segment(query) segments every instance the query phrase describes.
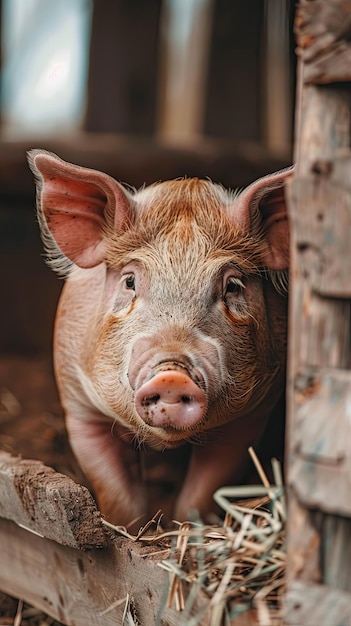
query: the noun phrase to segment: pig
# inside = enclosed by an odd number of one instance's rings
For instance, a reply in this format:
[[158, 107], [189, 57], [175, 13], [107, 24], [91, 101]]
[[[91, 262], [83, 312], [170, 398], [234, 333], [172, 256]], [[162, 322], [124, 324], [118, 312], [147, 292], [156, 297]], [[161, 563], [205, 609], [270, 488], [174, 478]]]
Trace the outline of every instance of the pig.
[[54, 366], [70, 444], [107, 521], [131, 527], [155, 512], [155, 502], [151, 499], [143, 475], [143, 463], [156, 458], [165, 466], [157, 479], [166, 481], [173, 474], [181, 476], [180, 482], [169, 495], [168, 515], [182, 522], [194, 508], [206, 519], [215, 509], [213, 494], [218, 487], [243, 481], [249, 464], [248, 446], [258, 446], [284, 392], [287, 333], [287, 303], [286, 290], [289, 261], [289, 236], [284, 184], [293, 171], [291, 167], [259, 179], [241, 192], [232, 192], [206, 179], [186, 178], [157, 183], [137, 191], [126, 188], [104, 173], [68, 163], [51, 153], [37, 149], [29, 152], [29, 164], [36, 178], [38, 217], [49, 266], [66, 279], [57, 310], [54, 337]]

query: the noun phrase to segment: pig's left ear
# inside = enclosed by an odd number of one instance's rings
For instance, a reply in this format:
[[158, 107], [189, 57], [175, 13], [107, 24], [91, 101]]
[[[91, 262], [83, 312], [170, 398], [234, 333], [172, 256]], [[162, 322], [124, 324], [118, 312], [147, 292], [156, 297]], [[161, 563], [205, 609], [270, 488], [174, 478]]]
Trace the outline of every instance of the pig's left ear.
[[260, 231], [263, 235], [267, 246], [262, 259], [265, 266], [270, 270], [282, 271], [289, 267], [289, 229], [284, 185], [288, 177], [292, 176], [294, 170], [293, 166], [259, 179], [243, 191], [236, 199], [234, 210], [235, 218], [243, 229], [254, 234]]
[[47, 249], [50, 265], [59, 272], [64, 265], [60, 257], [60, 252], [73, 263], [83, 268], [92, 268], [104, 260], [104, 234], [109, 227], [119, 231], [130, 221], [133, 202], [127, 191], [122, 188], [116, 181], [104, 173], [67, 163], [52, 153], [40, 150], [31, 150], [28, 155], [29, 164], [35, 176], [37, 185], [37, 201], [38, 217], [44, 242]]

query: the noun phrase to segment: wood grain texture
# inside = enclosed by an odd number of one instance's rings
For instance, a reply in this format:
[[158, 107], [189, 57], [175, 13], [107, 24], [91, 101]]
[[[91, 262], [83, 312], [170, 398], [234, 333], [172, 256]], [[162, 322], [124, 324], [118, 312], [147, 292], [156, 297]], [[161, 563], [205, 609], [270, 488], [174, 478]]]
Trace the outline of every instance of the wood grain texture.
[[[209, 614], [209, 599], [198, 589], [195, 603], [189, 613], [166, 607], [170, 581], [168, 573], [158, 565], [171, 554], [169, 547], [161, 544], [143, 544], [119, 537], [106, 548], [83, 551], [59, 544], [54, 541], [36, 536], [7, 520], [0, 518], [0, 588], [6, 593], [23, 599], [68, 626], [114, 626], [131, 622], [121, 620], [128, 599], [129, 610], [135, 624], [143, 626], [187, 626], [196, 610], [197, 615], [195, 623], [199, 626], [208, 626], [212, 623]], [[256, 611], [248, 611], [235, 619], [235, 626], [254, 626], [258, 624]], [[188, 591], [184, 588], [185, 599]], [[197, 616], [202, 610], [202, 618]]]
[[81, 549], [100, 548], [106, 545], [107, 541], [102, 524], [101, 516], [89, 491], [66, 476], [58, 473], [37, 461], [20, 459], [0, 451], [0, 516], [13, 521], [48, 539], [52, 539], [61, 544]]
[[351, 503], [349, 495], [351, 491], [351, 424], [350, 420], [351, 390], [350, 372], [339, 370], [320, 370], [312, 377], [298, 379], [299, 387], [296, 394], [295, 425], [291, 441], [293, 452], [296, 460], [291, 470], [290, 479], [299, 500], [306, 505], [328, 512], [351, 516]]
[[[143, 549], [136, 545], [132, 548], [129, 541], [106, 549], [83, 552], [31, 534], [8, 521], [0, 519], [0, 545], [1, 553], [0, 588], [11, 595], [22, 598], [65, 624], [69, 626], [114, 626], [121, 623], [126, 597], [129, 592], [131, 603], [140, 624], [154, 624], [163, 593], [167, 593], [167, 574], [157, 566], [157, 560], [145, 556], [150, 549]], [[175, 626], [179, 617], [176, 612], [169, 611], [168, 617], [164, 624]], [[113, 606], [120, 599], [122, 604]]]
[[[291, 256], [290, 329], [288, 391], [288, 479], [289, 501], [287, 585], [285, 623], [297, 626], [346, 626], [351, 624], [351, 510], [350, 499], [351, 477], [351, 343], [350, 338], [351, 316], [351, 221], [351, 153], [350, 142], [351, 120], [351, 87], [349, 83], [337, 84], [339, 69], [325, 64], [325, 75], [319, 76], [320, 62], [331, 50], [348, 49], [351, 29], [351, 4], [342, 0], [301, 0], [297, 13], [296, 27], [300, 56], [298, 76], [299, 90], [296, 119], [296, 175], [287, 188], [292, 244]], [[342, 80], [351, 81], [350, 64]]]
[[351, 241], [351, 182], [348, 176], [351, 171], [351, 156], [332, 161], [316, 161], [313, 165], [314, 171], [324, 170], [327, 175], [317, 183], [312, 177], [306, 180], [302, 179], [295, 181], [294, 192], [296, 196], [296, 205], [301, 201], [310, 209], [300, 214], [295, 233], [295, 242], [299, 250], [303, 267], [303, 271], [308, 273], [311, 286], [315, 292], [325, 296], [347, 299], [351, 298], [351, 261], [349, 253]]
[[320, 551], [321, 539], [320, 534], [308, 509], [303, 507], [292, 492], [289, 501], [289, 514], [287, 522], [288, 539], [287, 550], [287, 588], [295, 580], [304, 581], [310, 583], [320, 583], [321, 579], [321, 568]]
[[347, 81], [351, 81], [351, 48], [350, 44], [351, 22], [351, 7], [349, 2], [336, 0], [301, 0], [296, 13], [295, 32], [300, 54], [305, 64], [305, 79], [306, 83], [322, 84]]
[[286, 612], [285, 617], [286, 623], [295, 626], [351, 626], [351, 610], [350, 595], [341, 591], [337, 591], [331, 587], [324, 585], [309, 585], [299, 582], [295, 582], [290, 587], [286, 597]]

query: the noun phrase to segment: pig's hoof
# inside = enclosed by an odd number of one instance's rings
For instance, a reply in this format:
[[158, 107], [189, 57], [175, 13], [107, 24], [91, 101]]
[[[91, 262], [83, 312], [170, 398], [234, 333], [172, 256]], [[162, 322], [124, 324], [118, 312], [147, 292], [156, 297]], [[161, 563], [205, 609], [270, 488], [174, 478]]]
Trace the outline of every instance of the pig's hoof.
[[159, 372], [137, 390], [135, 397], [135, 404], [138, 414], [148, 425], [158, 427], [172, 427], [181, 430], [190, 428], [198, 424], [203, 418], [207, 409], [207, 401], [204, 391], [184, 372], [177, 370], [164, 370]]

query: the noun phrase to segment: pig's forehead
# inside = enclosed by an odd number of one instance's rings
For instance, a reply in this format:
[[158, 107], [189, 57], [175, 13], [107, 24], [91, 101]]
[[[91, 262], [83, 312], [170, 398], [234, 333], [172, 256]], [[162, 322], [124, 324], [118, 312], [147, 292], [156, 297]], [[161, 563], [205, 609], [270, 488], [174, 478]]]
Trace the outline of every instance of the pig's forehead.
[[175, 202], [179, 201], [194, 202], [202, 201], [213, 202], [217, 205], [225, 207], [232, 203], [236, 195], [219, 185], [207, 180], [195, 178], [182, 178], [153, 184], [147, 187], [144, 187], [136, 192], [134, 199], [141, 208], [148, 208], [156, 203], [165, 202]]

